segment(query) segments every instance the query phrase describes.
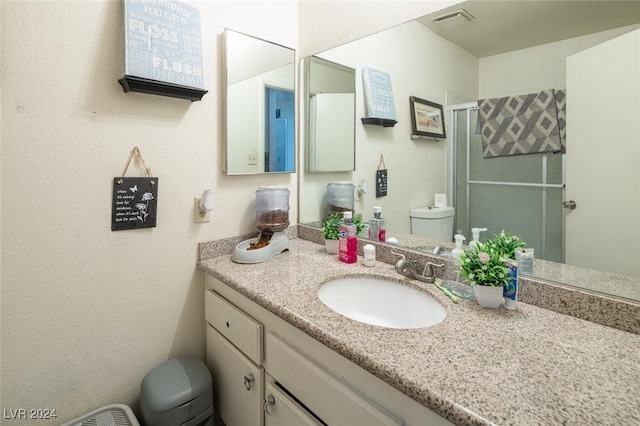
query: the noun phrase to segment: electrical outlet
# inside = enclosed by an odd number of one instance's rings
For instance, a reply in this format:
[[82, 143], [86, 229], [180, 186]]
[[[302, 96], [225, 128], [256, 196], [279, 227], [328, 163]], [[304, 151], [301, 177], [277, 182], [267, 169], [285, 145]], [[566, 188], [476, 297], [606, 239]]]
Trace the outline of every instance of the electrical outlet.
[[194, 223], [201, 223], [210, 222], [210, 216], [211, 212], [206, 210], [204, 211], [200, 209], [199, 205], [201, 198], [199, 197], [195, 197], [194, 202]]
[[247, 162], [248, 165], [257, 165], [258, 163], [257, 157], [257, 153], [250, 153], [252, 152], [248, 153]]

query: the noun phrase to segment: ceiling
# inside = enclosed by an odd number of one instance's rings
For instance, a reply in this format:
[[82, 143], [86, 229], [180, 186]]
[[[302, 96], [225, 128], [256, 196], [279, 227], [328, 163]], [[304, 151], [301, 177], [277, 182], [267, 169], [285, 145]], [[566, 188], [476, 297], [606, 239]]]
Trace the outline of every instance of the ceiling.
[[[588, 1], [524, 0], [497, 1], [492, 0], [468, 0], [417, 20], [441, 36], [453, 42], [478, 57], [484, 57], [616, 28], [640, 23], [640, 0], [617, 1], [613, 0]], [[475, 19], [468, 22], [459, 17], [444, 21], [440, 24], [433, 22], [434, 18], [448, 14], [462, 8]]]

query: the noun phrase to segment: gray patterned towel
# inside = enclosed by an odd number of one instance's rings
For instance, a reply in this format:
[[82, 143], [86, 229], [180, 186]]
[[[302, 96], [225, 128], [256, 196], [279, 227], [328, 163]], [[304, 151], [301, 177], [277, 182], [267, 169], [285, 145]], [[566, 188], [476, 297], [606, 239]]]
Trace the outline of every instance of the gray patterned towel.
[[478, 102], [484, 158], [550, 152], [564, 152], [564, 140], [566, 125], [566, 91], [550, 89], [539, 92], [525, 95], [479, 100]]

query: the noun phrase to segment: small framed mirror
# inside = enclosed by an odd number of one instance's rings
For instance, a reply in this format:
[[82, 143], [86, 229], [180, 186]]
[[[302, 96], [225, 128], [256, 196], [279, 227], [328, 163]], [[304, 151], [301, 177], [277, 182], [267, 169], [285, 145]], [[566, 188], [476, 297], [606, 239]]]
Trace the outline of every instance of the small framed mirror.
[[306, 133], [306, 149], [307, 155], [306, 168], [307, 172], [334, 172], [355, 171], [355, 69], [314, 56], [305, 58], [304, 66], [305, 70]]
[[235, 31], [226, 28], [223, 34], [224, 56], [225, 121], [224, 152], [224, 171], [228, 175], [276, 173], [295, 173], [295, 53], [293, 49]]

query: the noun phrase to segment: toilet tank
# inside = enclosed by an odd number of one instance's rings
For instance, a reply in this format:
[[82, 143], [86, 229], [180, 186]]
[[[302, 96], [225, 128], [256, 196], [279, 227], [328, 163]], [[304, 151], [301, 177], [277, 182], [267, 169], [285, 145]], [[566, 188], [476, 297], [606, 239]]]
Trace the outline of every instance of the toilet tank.
[[411, 227], [411, 234], [450, 242], [453, 238], [453, 226], [455, 209], [452, 207], [444, 207], [427, 206], [410, 209]]

